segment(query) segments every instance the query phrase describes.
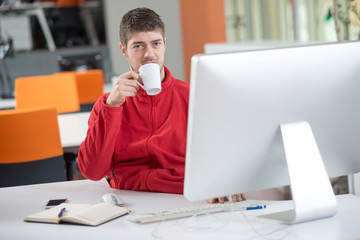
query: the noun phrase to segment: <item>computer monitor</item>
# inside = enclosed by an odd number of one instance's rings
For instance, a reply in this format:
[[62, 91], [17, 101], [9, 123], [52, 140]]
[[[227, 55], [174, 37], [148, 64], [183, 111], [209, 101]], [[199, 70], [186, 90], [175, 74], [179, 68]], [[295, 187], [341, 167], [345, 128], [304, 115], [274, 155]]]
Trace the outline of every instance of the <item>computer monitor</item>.
[[102, 56], [100, 52], [95, 52], [91, 53], [87, 52], [88, 53], [66, 54], [60, 55], [57, 59], [60, 71], [83, 71], [93, 69], [98, 69], [103, 70], [103, 60]]
[[[192, 59], [185, 173], [184, 196], [190, 200], [199, 200], [239, 193], [249, 192], [281, 186], [290, 185], [295, 208], [290, 217], [286, 216], [285, 222], [297, 222], [331, 216], [336, 213], [336, 202], [328, 177], [342, 176], [360, 171], [360, 41], [354, 42], [334, 43], [229, 53], [195, 55]], [[321, 201], [317, 206], [313, 203], [317, 201]]]

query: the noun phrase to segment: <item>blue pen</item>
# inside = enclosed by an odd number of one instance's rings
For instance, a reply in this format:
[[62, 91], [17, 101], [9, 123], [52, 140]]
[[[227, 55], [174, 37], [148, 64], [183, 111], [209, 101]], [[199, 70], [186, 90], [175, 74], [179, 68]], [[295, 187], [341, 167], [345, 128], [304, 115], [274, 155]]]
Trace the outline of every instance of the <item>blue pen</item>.
[[256, 205], [258, 206], [254, 206], [246, 207], [245, 210], [253, 210], [262, 209], [266, 208], [266, 205]]
[[57, 222], [60, 222], [61, 219], [60, 219], [63, 215], [66, 210], [66, 208], [62, 208], [59, 213], [58, 215]]

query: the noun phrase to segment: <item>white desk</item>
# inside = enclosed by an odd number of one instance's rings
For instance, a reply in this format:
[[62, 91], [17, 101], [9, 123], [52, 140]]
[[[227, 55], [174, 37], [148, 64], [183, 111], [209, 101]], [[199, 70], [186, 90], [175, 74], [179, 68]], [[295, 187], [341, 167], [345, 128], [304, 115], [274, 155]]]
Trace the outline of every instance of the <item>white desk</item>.
[[85, 139], [88, 127], [88, 119], [90, 115], [90, 112], [80, 112], [76, 113], [62, 114], [58, 115], [58, 119], [60, 134], [61, 142], [63, 149], [64, 155], [64, 159], [66, 163], [66, 170], [67, 180], [73, 180], [73, 165], [77, 157], [79, 148], [82, 141]]
[[14, 108], [16, 104], [16, 103], [14, 98], [11, 98], [7, 99], [0, 99], [0, 110], [14, 109]]
[[[75, 113], [62, 114], [58, 115], [58, 120], [61, 139], [62, 147], [63, 145], [64, 150], [71, 150], [75, 148], [79, 147], [80, 143], [85, 139], [88, 126], [88, 119], [90, 115], [90, 112], [79, 112]], [[13, 99], [5, 99], [0, 101], [0, 107], [6, 108], [11, 108], [11, 104], [15, 102]]]
[[161, 223], [153, 223], [143, 225], [126, 221], [126, 215], [97, 227], [90, 227], [78, 225], [62, 224], [48, 224], [24, 222], [23, 217], [41, 211], [49, 199], [67, 197], [73, 203], [96, 203], [102, 195], [108, 192], [118, 192], [129, 209], [139, 212], [146, 212], [185, 207], [193, 205], [204, 204], [204, 202], [189, 202], [181, 195], [128, 191], [111, 189], [105, 180], [94, 182], [87, 180], [35, 185], [7, 188], [0, 188], [0, 239], [57, 239], [61, 240], [68, 239], [124, 239], [128, 240], [135, 239], [152, 239], [177, 240], [202, 239], [206, 240], [217, 239], [264, 239], [253, 230], [263, 234], [274, 232], [267, 235], [267, 239], [325, 239], [329, 240], [342, 239], [360, 239], [360, 230], [358, 226], [360, 221], [360, 198], [350, 195], [341, 195], [337, 196], [339, 207], [338, 214], [334, 217], [299, 224], [291, 226], [263, 222], [254, 217], [259, 214], [267, 213], [281, 209], [286, 210], [291, 205], [289, 201], [273, 202], [267, 202], [267, 209], [241, 212], [220, 213], [203, 216], [166, 221]]
[[62, 114], [58, 115], [58, 119], [61, 141], [64, 152], [72, 152], [77, 153], [77, 150], [81, 142], [85, 139], [88, 127], [88, 120], [91, 112], [81, 112], [77, 113]]

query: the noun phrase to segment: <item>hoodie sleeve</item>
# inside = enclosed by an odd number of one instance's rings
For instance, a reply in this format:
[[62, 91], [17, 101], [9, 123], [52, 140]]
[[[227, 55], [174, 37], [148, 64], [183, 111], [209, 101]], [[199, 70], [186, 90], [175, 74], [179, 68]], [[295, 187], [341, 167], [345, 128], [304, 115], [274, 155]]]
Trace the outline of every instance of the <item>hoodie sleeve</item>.
[[91, 180], [99, 180], [108, 175], [111, 171], [112, 159], [115, 147], [116, 137], [121, 125], [121, 119], [123, 108], [122, 106], [118, 107], [112, 107], [105, 104], [107, 98], [109, 94], [106, 94], [97, 100], [89, 117], [87, 135], [84, 141], [81, 143], [78, 155], [78, 163], [81, 173], [87, 178]]

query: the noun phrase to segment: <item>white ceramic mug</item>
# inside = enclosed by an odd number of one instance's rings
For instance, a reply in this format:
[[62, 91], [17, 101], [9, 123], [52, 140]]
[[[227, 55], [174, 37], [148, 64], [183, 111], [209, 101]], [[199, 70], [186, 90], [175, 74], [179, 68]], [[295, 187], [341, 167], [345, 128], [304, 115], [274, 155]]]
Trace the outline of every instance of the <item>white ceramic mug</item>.
[[161, 84], [160, 71], [159, 67], [157, 63], [150, 63], [142, 65], [139, 69], [139, 73], [141, 80], [142, 78], [143, 85], [137, 81], [138, 85], [144, 89], [148, 95], [155, 95], [161, 92]]

